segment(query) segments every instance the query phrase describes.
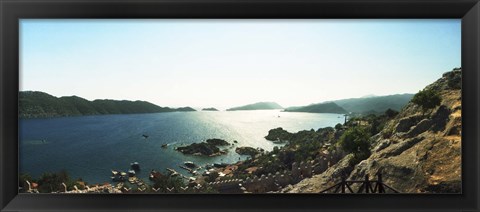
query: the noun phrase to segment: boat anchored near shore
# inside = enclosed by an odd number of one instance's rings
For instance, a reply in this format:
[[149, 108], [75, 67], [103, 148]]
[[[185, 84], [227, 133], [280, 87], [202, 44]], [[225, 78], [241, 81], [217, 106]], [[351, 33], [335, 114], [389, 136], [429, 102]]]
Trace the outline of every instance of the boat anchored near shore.
[[124, 172], [120, 172], [116, 170], [111, 170], [112, 175], [111, 177], [112, 181], [118, 182], [122, 182], [126, 180], [127, 178], [127, 174]]
[[130, 164], [132, 169], [138, 171], [140, 170], [140, 166], [138, 162], [134, 162]]

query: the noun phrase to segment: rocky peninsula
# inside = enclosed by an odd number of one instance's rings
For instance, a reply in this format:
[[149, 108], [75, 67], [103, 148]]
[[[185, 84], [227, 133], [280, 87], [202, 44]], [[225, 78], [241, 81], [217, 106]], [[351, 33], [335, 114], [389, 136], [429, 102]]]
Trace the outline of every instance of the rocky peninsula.
[[265, 139], [278, 143], [284, 143], [288, 141], [291, 138], [292, 134], [284, 130], [282, 129], [284, 128], [278, 127], [280, 128], [270, 129], [267, 136], [265, 136]]

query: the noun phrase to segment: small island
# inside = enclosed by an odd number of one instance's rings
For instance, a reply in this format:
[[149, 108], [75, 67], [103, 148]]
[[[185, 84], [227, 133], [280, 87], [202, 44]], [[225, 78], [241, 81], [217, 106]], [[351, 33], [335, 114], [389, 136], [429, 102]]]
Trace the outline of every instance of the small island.
[[203, 108], [202, 111], [220, 111], [217, 109], [212, 107], [210, 108]]
[[179, 107], [181, 108], [176, 108], [175, 111], [186, 112], [196, 111], [196, 110], [190, 107]]
[[184, 154], [194, 155], [201, 156], [211, 156], [209, 157], [218, 156], [223, 154], [227, 154], [225, 150], [221, 150], [218, 146], [226, 146], [230, 144], [226, 141], [221, 139], [217, 139], [216, 138], [212, 139], [208, 139], [204, 142], [198, 143], [193, 143], [189, 145], [181, 147], [176, 148], [177, 151], [179, 151]]

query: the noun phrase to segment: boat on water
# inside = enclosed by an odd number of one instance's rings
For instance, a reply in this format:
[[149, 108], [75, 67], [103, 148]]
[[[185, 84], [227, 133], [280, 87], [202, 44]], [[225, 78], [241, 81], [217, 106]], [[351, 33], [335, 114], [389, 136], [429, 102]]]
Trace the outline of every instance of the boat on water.
[[136, 172], [133, 170], [129, 170], [128, 173], [129, 176], [132, 177], [136, 175]]
[[218, 168], [224, 168], [229, 164], [223, 163], [215, 163], [214, 162], [213, 167]]
[[137, 182], [137, 178], [135, 177], [129, 177], [128, 181], [130, 182], [128, 183], [135, 184]]
[[140, 170], [140, 166], [138, 162], [134, 162], [130, 164], [132, 169], [138, 171]]
[[117, 176], [119, 175], [115, 176], [112, 176], [111, 179], [112, 181], [117, 182], [123, 182], [127, 179], [125, 177], [121, 176]]
[[190, 161], [185, 161], [184, 164], [186, 167], [191, 168], [195, 168], [197, 166], [194, 162]]
[[162, 144], [161, 147], [163, 148], [167, 148], [168, 146], [168, 144]]
[[181, 166], [181, 164], [179, 167], [186, 170], [190, 172], [192, 169], [185, 166]]
[[120, 172], [115, 170], [111, 170], [112, 173], [111, 180], [115, 182], [122, 182], [126, 180], [126, 173], [122, 172], [120, 174]]

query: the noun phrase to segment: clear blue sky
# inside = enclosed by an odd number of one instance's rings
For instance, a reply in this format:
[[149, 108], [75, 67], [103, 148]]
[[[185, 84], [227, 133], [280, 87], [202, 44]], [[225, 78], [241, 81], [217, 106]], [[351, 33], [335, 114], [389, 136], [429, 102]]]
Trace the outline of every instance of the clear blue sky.
[[146, 100], [161, 106], [179, 107], [184, 106], [225, 108], [262, 101], [274, 101], [284, 106], [304, 105], [330, 100], [371, 95], [385, 95], [401, 93], [415, 93], [440, 77], [443, 73], [461, 65], [461, 19], [411, 20], [171, 20], [38, 20], [22, 19], [20, 23], [20, 90], [33, 90], [46, 92], [56, 96], [67, 96], [76, 95], [90, 100], [99, 99]]

